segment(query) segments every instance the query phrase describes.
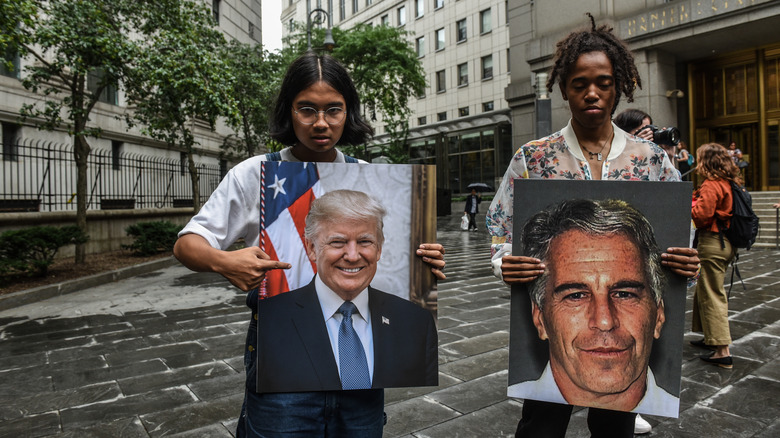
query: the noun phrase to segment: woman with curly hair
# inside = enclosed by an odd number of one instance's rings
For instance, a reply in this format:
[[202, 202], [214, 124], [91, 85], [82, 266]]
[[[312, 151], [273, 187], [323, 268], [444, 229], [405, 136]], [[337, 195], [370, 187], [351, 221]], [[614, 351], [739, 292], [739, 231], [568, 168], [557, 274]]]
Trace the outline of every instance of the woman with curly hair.
[[732, 368], [733, 364], [729, 349], [731, 341], [728, 317], [728, 298], [724, 285], [724, 278], [726, 269], [735, 256], [736, 250], [727, 239], [719, 233], [719, 228], [728, 227], [732, 208], [733, 196], [730, 182], [742, 183], [739, 174], [739, 170], [731, 158], [727, 149], [720, 144], [710, 143], [699, 147], [697, 151], [697, 173], [705, 179], [694, 194], [692, 216], [697, 232], [699, 257], [701, 261], [701, 273], [694, 293], [692, 331], [705, 333], [703, 339], [690, 342], [695, 346], [712, 349], [714, 352], [700, 356], [703, 361], [725, 368]]
[[[530, 282], [545, 272], [546, 265], [538, 258], [512, 255], [513, 206], [514, 180], [519, 178], [588, 180], [649, 181], [679, 181], [679, 175], [664, 151], [654, 143], [630, 135], [611, 121], [622, 95], [631, 103], [636, 88], [641, 86], [641, 80], [631, 52], [606, 24], [598, 27], [589, 13], [591, 28], [572, 32], [558, 43], [547, 87], [551, 93], [556, 83], [571, 112], [571, 118], [567, 126], [555, 133], [523, 145], [512, 159], [488, 211], [487, 227], [492, 237], [492, 261], [495, 274], [509, 285]], [[526, 399], [523, 404], [523, 414], [516, 431], [516, 437], [565, 437], [573, 405]], [[588, 427], [594, 437], [633, 437], [634, 433], [648, 433], [651, 425], [632, 412], [621, 412], [590, 407], [588, 415]], [[662, 256], [662, 264], [678, 275], [689, 277], [695, 276], [699, 261], [694, 248], [668, 248]]]

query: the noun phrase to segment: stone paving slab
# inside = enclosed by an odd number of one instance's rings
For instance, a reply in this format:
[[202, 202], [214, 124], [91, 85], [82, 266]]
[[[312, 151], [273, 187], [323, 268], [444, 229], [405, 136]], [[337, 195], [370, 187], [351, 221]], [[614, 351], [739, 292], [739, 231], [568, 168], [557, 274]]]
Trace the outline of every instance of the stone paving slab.
[[[244, 389], [243, 346], [249, 314], [244, 303], [244, 296], [217, 275], [191, 272], [177, 265], [109, 284], [102, 284], [30, 305], [0, 310], [0, 437], [232, 437], [235, 429]], [[509, 323], [509, 288], [492, 276], [487, 260], [489, 253], [487, 234], [458, 232], [456, 219], [440, 221], [438, 238], [447, 248], [447, 281], [439, 283], [440, 370], [438, 387], [398, 388], [386, 390], [387, 437], [500, 437], [513, 435], [523, 401], [506, 398]], [[731, 371], [705, 364], [697, 357], [706, 352], [687, 344], [701, 335], [686, 333], [683, 349], [681, 419], [646, 416], [654, 427], [651, 437], [780, 437], [780, 407], [775, 403], [780, 385], [780, 251], [757, 250], [742, 254], [739, 264], [747, 290], [736, 282], [732, 291], [730, 311], [735, 367]], [[587, 438], [586, 409], [575, 408], [566, 438]], [[689, 291], [686, 318], [690, 327], [692, 289]], [[476, 254], [484, 254], [485, 264], [476, 263]]]

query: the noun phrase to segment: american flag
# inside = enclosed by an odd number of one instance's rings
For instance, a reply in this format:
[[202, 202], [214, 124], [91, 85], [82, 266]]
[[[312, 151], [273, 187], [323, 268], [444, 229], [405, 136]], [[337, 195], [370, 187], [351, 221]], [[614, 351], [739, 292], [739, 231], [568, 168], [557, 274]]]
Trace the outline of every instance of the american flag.
[[260, 289], [259, 298], [261, 299], [299, 288], [309, 283], [316, 273], [316, 265], [309, 260], [305, 250], [304, 237], [305, 218], [308, 213], [312, 201], [323, 194], [316, 165], [312, 163], [303, 163], [272, 161], [262, 162], [260, 237], [261, 249], [273, 259], [290, 263], [293, 268], [286, 270], [272, 270], [266, 275], [266, 279]]

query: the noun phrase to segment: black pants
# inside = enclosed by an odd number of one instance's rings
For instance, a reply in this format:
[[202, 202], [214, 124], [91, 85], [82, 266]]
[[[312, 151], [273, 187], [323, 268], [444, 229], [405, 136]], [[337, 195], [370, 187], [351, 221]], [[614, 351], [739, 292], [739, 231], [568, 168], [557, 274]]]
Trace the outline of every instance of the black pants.
[[[565, 437], [573, 406], [533, 400], [524, 400], [521, 420], [518, 424], [515, 437], [520, 438], [561, 438]], [[634, 429], [635, 413], [589, 408], [587, 424], [593, 438], [632, 438]]]
[[468, 231], [469, 230], [473, 229], [472, 228], [476, 230], [477, 228], [476, 220], [475, 219], [476, 213], [468, 213], [469, 219]]

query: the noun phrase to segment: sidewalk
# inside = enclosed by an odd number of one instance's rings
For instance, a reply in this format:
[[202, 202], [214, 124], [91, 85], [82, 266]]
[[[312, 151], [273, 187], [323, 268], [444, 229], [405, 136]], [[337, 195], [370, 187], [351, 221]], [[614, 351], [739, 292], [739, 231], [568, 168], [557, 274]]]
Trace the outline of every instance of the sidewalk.
[[[243, 295], [217, 275], [191, 272], [180, 266], [175, 266], [0, 312], [0, 437], [232, 437], [242, 399], [244, 378], [242, 355], [248, 317]], [[523, 403], [506, 397], [509, 289], [490, 274], [488, 237], [483, 228], [478, 233], [457, 231], [458, 214], [439, 220], [439, 241], [447, 246], [447, 280], [439, 284], [440, 387], [432, 388], [395, 389], [386, 390], [387, 437], [512, 437]], [[780, 251], [756, 250], [741, 255], [740, 268], [747, 290], [736, 283], [732, 292], [730, 314], [735, 365], [731, 371], [708, 365], [697, 359], [702, 352], [686, 343], [683, 350], [683, 375], [680, 420], [646, 416], [654, 427], [651, 437], [780, 437], [780, 358]], [[577, 410], [571, 421], [567, 437], [588, 437], [583, 410]]]

